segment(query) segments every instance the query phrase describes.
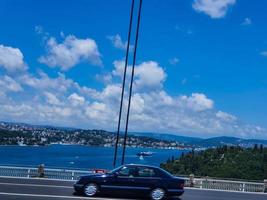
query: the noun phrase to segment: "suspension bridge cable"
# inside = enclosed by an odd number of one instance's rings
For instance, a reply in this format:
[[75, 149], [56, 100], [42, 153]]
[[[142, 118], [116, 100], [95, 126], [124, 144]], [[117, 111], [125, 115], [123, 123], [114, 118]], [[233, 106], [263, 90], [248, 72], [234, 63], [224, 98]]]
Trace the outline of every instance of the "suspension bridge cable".
[[126, 140], [127, 142], [128, 126], [130, 110], [131, 103], [132, 91], [133, 84], [134, 74], [136, 59], [137, 48], [139, 35], [139, 30], [141, 18], [141, 12], [142, 4], [142, 0], [140, 0], [139, 8], [138, 13], [138, 17], [137, 26], [135, 42], [134, 49], [133, 62], [131, 78], [129, 94], [128, 104], [127, 113], [126, 123], [125, 130], [124, 141], [123, 148], [122, 159], [121, 163], [123, 166], [125, 158]]
[[132, 21], [133, 17], [134, 5], [135, 0], [132, 0], [131, 10], [130, 17], [129, 27], [128, 34], [128, 41], [127, 45], [126, 54], [124, 70], [123, 79], [121, 95], [120, 105], [119, 116], [118, 122], [117, 133], [115, 145], [114, 159], [113, 162], [113, 168], [115, 168], [116, 164], [117, 157], [118, 145], [119, 138], [120, 132], [121, 118], [123, 105], [124, 93], [125, 87], [125, 83], [127, 71], [128, 59], [130, 46], [130, 42], [132, 29]]

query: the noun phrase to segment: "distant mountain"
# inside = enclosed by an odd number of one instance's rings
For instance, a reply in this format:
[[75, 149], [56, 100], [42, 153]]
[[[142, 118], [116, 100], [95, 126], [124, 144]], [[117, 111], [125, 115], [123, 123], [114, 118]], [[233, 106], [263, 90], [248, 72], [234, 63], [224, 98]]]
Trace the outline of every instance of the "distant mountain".
[[256, 144], [262, 144], [267, 147], [267, 140], [251, 139], [244, 139], [233, 137], [221, 136], [223, 137], [215, 137], [206, 139], [193, 137], [189, 137], [176, 135], [171, 134], [153, 133], [130, 133], [136, 136], [146, 136], [154, 138], [166, 140], [171, 141], [177, 141], [186, 145], [190, 145], [198, 147], [203, 147], [207, 148], [221, 146], [225, 145], [232, 146], [251, 147], [252, 147]]
[[238, 146], [236, 145], [243, 147], [251, 147], [255, 145], [256, 144], [262, 144], [266, 146], [267, 146], [267, 140], [249, 139], [244, 139], [233, 137], [221, 136], [223, 137], [216, 137], [202, 140], [195, 144], [197, 145], [205, 147], [211, 147], [227, 145], [230, 146]]
[[195, 144], [202, 141], [203, 140], [202, 138], [192, 137], [183, 136], [170, 134], [160, 133], [153, 133], [145, 132], [147, 133], [137, 132], [132, 132], [131, 135], [139, 136], [143, 136], [152, 137], [158, 139], [166, 140], [171, 141], [179, 141], [180, 143], [189, 144]]

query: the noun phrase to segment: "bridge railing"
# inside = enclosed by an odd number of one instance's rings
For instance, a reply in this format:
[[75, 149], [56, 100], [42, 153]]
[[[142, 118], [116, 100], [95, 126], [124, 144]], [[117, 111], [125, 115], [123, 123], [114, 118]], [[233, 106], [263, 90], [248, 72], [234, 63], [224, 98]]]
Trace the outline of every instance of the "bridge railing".
[[186, 181], [185, 186], [188, 187], [193, 187], [203, 189], [225, 190], [233, 191], [248, 192], [264, 192], [265, 190], [265, 188], [264, 183], [247, 182], [239, 181], [220, 180], [214, 179], [200, 179], [198, 178], [193, 180], [193, 183], [192, 182], [189, 178], [184, 178]]
[[[248, 192], [264, 192], [266, 189], [263, 183], [248, 182], [238, 181], [220, 180], [214, 179], [208, 179], [194, 178], [193, 180], [185, 177], [185, 187], [191, 187], [203, 189], [227, 190], [231, 191]], [[79, 170], [73, 170], [57, 169], [45, 168], [44, 173], [44, 178], [54, 179], [61, 180], [77, 180], [80, 176], [84, 175], [93, 174], [97, 172], [94, 170], [83, 171]], [[39, 177], [38, 168], [32, 168], [14, 167], [0, 166], [0, 177], [18, 177], [31, 178], [35, 178]]]
[[[47, 168], [44, 172], [44, 178], [54, 179], [65, 180], [77, 180], [80, 176], [85, 175], [91, 174], [95, 173], [95, 172], [91, 170], [86, 171], [74, 170], [56, 169]], [[39, 177], [39, 175], [38, 168], [30, 168], [16, 167], [12, 167], [0, 166], [0, 176], [9, 177], [15, 177], [34, 178]]]

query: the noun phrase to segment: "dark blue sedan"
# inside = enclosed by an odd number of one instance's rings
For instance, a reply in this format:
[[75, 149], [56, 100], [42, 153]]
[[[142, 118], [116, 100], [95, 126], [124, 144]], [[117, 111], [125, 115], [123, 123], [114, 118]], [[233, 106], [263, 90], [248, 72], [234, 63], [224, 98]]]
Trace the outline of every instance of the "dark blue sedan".
[[166, 197], [173, 196], [181, 196], [184, 192], [184, 180], [179, 178], [175, 177], [162, 169], [157, 167], [142, 165], [128, 164], [130, 165], [124, 165], [108, 173], [100, 175], [93, 175], [83, 176], [75, 183], [74, 188], [76, 192], [81, 193], [87, 196], [91, 197], [96, 195], [99, 193], [105, 193], [109, 194], [115, 192], [116, 194], [127, 193], [139, 195], [144, 195], [148, 196], [153, 200], [161, 200]]

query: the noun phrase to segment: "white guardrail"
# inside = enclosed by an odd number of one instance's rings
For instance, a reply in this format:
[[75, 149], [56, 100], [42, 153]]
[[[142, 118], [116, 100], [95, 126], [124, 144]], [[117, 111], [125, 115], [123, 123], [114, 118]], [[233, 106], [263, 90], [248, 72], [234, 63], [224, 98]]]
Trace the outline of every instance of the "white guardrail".
[[[260, 193], [266, 192], [266, 185], [263, 183], [248, 182], [236, 181], [223, 180], [211, 179], [202, 179], [194, 178], [193, 180], [188, 178], [182, 178], [186, 180], [185, 185], [187, 187], [192, 187], [202, 189], [226, 190], [230, 191], [249, 192], [262, 192]], [[76, 170], [54, 169], [48, 168], [44, 168], [44, 178], [62, 180], [77, 180], [80, 176], [84, 175], [93, 174], [97, 172], [93, 170], [84, 171]], [[36, 178], [40, 177], [40, 175], [37, 168], [10, 167], [6, 166], [0, 166], [0, 177], [11, 177], [32, 178]]]
[[[96, 172], [90, 170], [86, 171], [74, 170], [56, 169], [46, 168], [44, 170], [44, 178], [52, 179], [65, 180], [77, 180], [80, 176], [85, 175], [92, 174]], [[38, 168], [32, 168], [14, 167], [4, 166], [0, 166], [0, 176], [5, 177], [12, 177], [31, 178], [36, 178], [40, 177], [38, 170]]]
[[185, 186], [187, 187], [191, 187], [203, 189], [225, 190], [231, 191], [248, 192], [262, 192], [260, 193], [266, 192], [265, 185], [264, 183], [249, 182], [237, 181], [224, 180], [210, 179], [200, 179], [196, 178], [193, 181], [188, 178], [184, 178], [186, 182], [185, 181]]

